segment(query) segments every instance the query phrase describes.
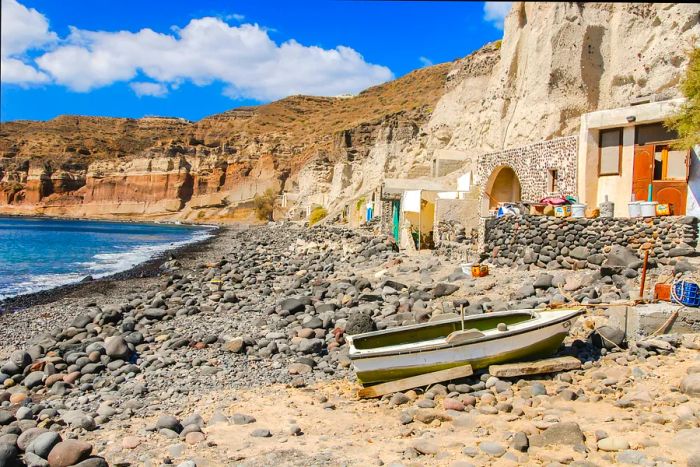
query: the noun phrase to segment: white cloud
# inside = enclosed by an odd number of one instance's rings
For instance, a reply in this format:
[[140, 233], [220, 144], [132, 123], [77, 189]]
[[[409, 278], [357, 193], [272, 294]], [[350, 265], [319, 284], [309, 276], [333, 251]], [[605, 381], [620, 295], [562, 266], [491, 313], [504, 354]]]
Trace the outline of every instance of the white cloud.
[[23, 86], [34, 84], [40, 84], [49, 82], [50, 78], [45, 74], [36, 70], [35, 68], [24, 63], [20, 60], [13, 58], [8, 58], [2, 57], [0, 60], [0, 82], [7, 83], [19, 84]]
[[130, 86], [137, 96], [142, 97], [142, 96], [163, 97], [168, 94], [168, 88], [164, 84], [151, 82], [131, 82]]
[[[192, 20], [182, 28], [174, 27], [166, 34], [146, 28], [139, 31], [94, 31], [72, 28], [70, 34], [56, 46], [34, 59], [38, 68], [32, 81], [37, 82], [43, 77], [78, 92], [85, 92], [117, 82], [130, 82], [140, 75], [153, 81], [132, 83], [132, 88], [138, 95], [162, 95], [186, 81], [202, 86], [215, 82], [224, 83], [224, 94], [234, 98], [251, 98], [259, 100], [271, 100], [294, 94], [331, 95], [352, 93], [394, 78], [389, 68], [369, 63], [354, 49], [340, 45], [331, 49], [303, 45], [293, 40], [278, 44], [270, 38], [268, 29], [256, 24], [231, 25], [219, 18], [206, 17]], [[57, 37], [48, 30], [48, 21], [35, 10], [28, 10], [14, 0], [3, 0], [3, 30], [5, 23], [5, 3], [30, 15], [32, 24], [43, 21], [43, 27], [33, 27], [44, 35], [35, 34], [32, 39], [11, 38], [13, 49], [48, 43]], [[243, 20], [243, 15], [232, 15], [232, 19]]]
[[487, 1], [484, 5], [484, 14], [483, 18], [485, 21], [493, 23], [494, 27], [502, 31], [504, 26], [504, 21], [511, 8], [512, 2], [491, 2]]
[[49, 30], [48, 20], [43, 15], [33, 8], [27, 8], [14, 0], [1, 0], [0, 21], [0, 79], [4, 83], [11, 83], [25, 85], [49, 82], [49, 77], [32, 66], [26, 63], [24, 55], [27, 50], [43, 46], [53, 42], [57, 39], [56, 35]]
[[229, 20], [233, 20], [238, 22], [242, 22], [245, 18], [245, 16], [241, 14], [239, 14], [233, 13], [235, 14], [230, 14], [225, 16], [224, 19]]
[[432, 66], [434, 64], [433, 61], [426, 57], [420, 55], [419, 60], [421, 62], [424, 67]]

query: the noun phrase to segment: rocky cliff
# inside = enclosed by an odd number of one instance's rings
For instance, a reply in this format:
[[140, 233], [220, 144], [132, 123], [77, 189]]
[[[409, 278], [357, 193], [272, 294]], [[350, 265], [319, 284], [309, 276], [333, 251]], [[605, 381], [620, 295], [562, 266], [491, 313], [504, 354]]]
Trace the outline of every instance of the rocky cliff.
[[251, 198], [269, 188], [310, 195], [322, 192], [325, 186], [318, 178], [328, 179], [328, 169], [339, 159], [365, 159], [378, 134], [392, 133], [403, 134], [406, 127], [411, 135], [426, 121], [434, 105], [443, 92], [449, 65], [442, 64], [413, 72], [397, 80], [367, 90], [354, 97], [335, 98], [294, 96], [262, 106], [236, 109], [193, 123], [181, 119], [153, 117], [139, 119], [63, 116], [44, 122], [19, 121], [3, 123], [0, 128], [0, 212], [19, 214], [42, 214], [79, 217], [135, 217], [211, 221], [251, 220]]
[[298, 207], [313, 202], [336, 208], [378, 185], [384, 177], [427, 176], [435, 150], [456, 149], [475, 157], [486, 152], [577, 133], [579, 117], [583, 112], [629, 105], [636, 98], [666, 99], [679, 96], [678, 85], [687, 63], [686, 50], [698, 45], [700, 5], [694, 4], [515, 3], [505, 23], [504, 39], [455, 62], [418, 70], [402, 78], [367, 90], [352, 99], [295, 96], [258, 107], [240, 108], [193, 123], [169, 118], [120, 119], [64, 116], [47, 122], [8, 122], [0, 127], [0, 212], [99, 217], [134, 217], [223, 221], [250, 220], [252, 197], [268, 188], [295, 194]]

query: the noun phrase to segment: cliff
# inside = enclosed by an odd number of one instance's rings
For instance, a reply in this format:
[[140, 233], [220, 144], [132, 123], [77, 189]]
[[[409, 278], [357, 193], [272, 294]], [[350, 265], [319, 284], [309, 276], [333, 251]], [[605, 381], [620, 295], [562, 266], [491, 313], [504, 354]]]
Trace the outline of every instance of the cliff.
[[298, 206], [317, 201], [333, 210], [374, 187], [384, 178], [429, 175], [431, 160], [437, 150], [454, 149], [469, 153], [474, 161], [479, 154], [577, 133], [581, 113], [629, 105], [636, 98], [666, 99], [679, 96], [678, 85], [687, 64], [686, 50], [698, 45], [700, 5], [694, 4], [515, 3], [505, 23], [504, 38], [456, 62], [424, 68], [350, 98], [331, 98], [294, 96], [262, 106], [236, 109], [195, 122], [166, 118], [121, 119], [63, 116], [47, 122], [11, 122], [0, 125], [0, 212], [99, 217], [136, 217], [212, 221], [251, 220], [251, 198], [267, 188], [297, 194]]
[[[333, 162], [339, 150], [344, 156], [354, 154], [363, 158], [366, 151], [358, 145], [371, 145], [376, 128], [396, 122], [415, 128], [426, 122], [431, 108], [442, 94], [449, 65], [442, 64], [415, 71], [399, 79], [367, 90], [354, 97], [327, 98], [323, 97], [293, 96], [262, 106], [236, 109], [195, 122], [172, 118], [153, 117], [134, 119], [73, 116], [61, 116], [46, 122], [22, 121], [2, 123], [0, 127], [0, 212], [15, 214], [42, 214], [77, 217], [134, 217], [212, 221], [251, 220], [250, 200], [268, 188], [310, 192], [315, 190], [305, 186], [299, 187], [299, 177], [310, 168]], [[350, 150], [340, 150], [340, 146], [353, 137], [357, 136]]]

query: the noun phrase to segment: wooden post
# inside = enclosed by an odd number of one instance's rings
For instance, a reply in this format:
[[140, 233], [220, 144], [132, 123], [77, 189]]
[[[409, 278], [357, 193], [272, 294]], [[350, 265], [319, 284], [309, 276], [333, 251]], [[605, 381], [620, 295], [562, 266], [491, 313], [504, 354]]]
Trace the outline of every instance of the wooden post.
[[640, 284], [640, 299], [644, 299], [644, 294], [645, 284], [647, 269], [649, 253], [649, 249], [646, 249], [644, 259], [641, 279]]

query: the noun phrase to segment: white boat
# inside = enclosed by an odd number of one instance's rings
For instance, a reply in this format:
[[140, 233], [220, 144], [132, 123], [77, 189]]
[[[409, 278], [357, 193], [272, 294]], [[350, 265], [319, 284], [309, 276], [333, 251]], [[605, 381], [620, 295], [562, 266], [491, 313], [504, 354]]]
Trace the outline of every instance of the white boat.
[[584, 308], [551, 310], [516, 310], [466, 316], [463, 321], [459, 317], [446, 320], [406, 326], [354, 335], [346, 337], [350, 344], [349, 355], [358, 378], [363, 385], [394, 380], [468, 364], [475, 369], [484, 368], [492, 364], [514, 361], [524, 361], [550, 355], [558, 349], [577, 317], [584, 312]]

